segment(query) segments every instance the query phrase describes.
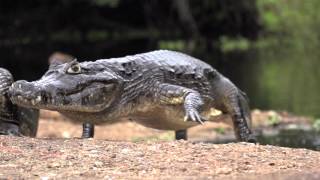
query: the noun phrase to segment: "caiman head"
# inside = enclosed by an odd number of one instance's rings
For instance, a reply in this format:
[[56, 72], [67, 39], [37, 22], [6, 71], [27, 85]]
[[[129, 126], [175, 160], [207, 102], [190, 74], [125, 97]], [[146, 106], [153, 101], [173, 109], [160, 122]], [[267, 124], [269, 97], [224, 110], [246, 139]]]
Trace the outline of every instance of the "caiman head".
[[110, 107], [111, 105], [118, 97], [121, 85], [121, 78], [114, 72], [100, 63], [96, 62], [86, 62], [80, 63], [75, 60], [68, 63], [60, 64], [56, 62], [50, 65], [49, 69], [40, 80], [29, 82], [23, 80], [14, 82], [9, 91], [12, 102], [21, 106], [59, 111], [88, 112], [100, 112]]

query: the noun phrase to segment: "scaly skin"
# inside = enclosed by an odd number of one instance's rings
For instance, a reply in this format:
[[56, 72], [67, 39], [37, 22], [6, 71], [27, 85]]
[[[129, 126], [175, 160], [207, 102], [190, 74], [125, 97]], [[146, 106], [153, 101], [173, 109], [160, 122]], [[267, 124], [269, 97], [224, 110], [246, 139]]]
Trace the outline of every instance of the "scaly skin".
[[214, 121], [217, 117], [210, 116], [210, 109], [214, 108], [232, 117], [236, 136], [239, 141], [255, 141], [248, 124], [250, 120], [250, 113], [247, 101], [244, 94], [233, 83], [207, 64], [193, 57], [173, 51], [161, 50], [119, 58], [104, 59], [93, 62], [85, 62], [79, 63], [75, 61], [65, 64], [59, 64], [52, 66], [40, 80], [32, 82], [18, 81], [13, 84], [9, 91], [12, 102], [21, 106], [34, 108], [55, 110], [74, 120], [96, 124], [117, 122], [120, 118], [130, 118], [143, 125], [154, 128], [179, 131], [202, 123], [207, 120]]
[[[49, 64], [49, 65], [54, 64], [61, 64], [65, 63], [70, 62], [74, 59], [74, 57], [68, 54], [63, 53], [59, 52], [55, 52], [50, 56], [48, 60]], [[88, 123], [84, 123], [83, 125], [82, 138], [93, 138], [94, 136], [94, 124]]]
[[8, 71], [0, 67], [0, 134], [5, 135], [12, 135], [19, 136], [23, 135], [28, 136], [35, 137], [37, 132], [38, 124], [39, 111], [37, 109], [33, 109], [21, 107], [12, 104], [8, 96], [8, 92], [9, 88], [13, 82], [13, 78], [9, 71]]

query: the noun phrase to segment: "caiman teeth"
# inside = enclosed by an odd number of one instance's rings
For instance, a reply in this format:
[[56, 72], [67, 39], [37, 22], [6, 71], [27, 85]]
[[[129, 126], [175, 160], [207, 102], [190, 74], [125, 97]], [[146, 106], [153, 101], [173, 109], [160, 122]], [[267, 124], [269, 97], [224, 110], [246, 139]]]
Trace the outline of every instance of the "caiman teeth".
[[17, 99], [21, 101], [23, 100], [22, 96], [17, 96]]
[[37, 104], [42, 100], [41, 96], [37, 96], [36, 99], [32, 99], [31, 102], [32, 105], [36, 105]]

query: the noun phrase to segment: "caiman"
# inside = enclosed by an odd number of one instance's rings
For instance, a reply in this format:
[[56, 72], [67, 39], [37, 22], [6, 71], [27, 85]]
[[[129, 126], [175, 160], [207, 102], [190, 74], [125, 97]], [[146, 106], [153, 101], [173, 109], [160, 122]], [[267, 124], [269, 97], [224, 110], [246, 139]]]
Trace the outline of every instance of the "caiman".
[[[231, 116], [233, 123], [236, 137], [240, 141], [255, 142], [255, 138], [248, 125], [251, 120], [250, 111], [246, 95], [229, 80], [209, 65], [200, 60], [179, 52], [164, 50], [150, 52], [117, 58], [103, 59], [95, 61], [79, 62], [75, 60], [65, 64], [55, 63], [51, 64], [49, 70], [38, 81], [28, 82], [23, 80], [14, 82], [10, 88], [8, 95], [14, 104], [28, 108], [45, 109], [57, 111], [73, 120], [87, 123], [100, 124], [117, 122], [120, 118], [128, 118], [148, 127], [165, 130], [173, 130], [180, 134], [186, 129], [208, 121], [214, 121], [222, 115], [227, 114]], [[211, 116], [212, 109], [221, 112], [221, 115]]]
[[27, 136], [35, 137], [37, 132], [38, 126], [39, 110], [31, 108], [26, 108], [12, 104], [8, 95], [9, 88], [13, 82], [13, 77], [9, 71], [0, 67], [0, 134], [4, 135]]

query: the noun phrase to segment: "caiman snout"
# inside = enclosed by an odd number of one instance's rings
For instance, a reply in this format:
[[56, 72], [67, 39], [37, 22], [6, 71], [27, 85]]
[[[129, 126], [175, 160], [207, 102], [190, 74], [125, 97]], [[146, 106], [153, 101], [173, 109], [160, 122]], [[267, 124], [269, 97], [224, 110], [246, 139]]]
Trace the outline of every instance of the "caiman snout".
[[13, 83], [9, 90], [9, 96], [13, 97], [18, 96], [24, 95], [22, 96], [26, 97], [30, 97], [33, 96], [34, 91], [34, 87], [28, 82], [24, 80], [19, 80], [21, 81], [15, 81], [17, 82]]
[[27, 105], [36, 105], [42, 101], [43, 99], [44, 90], [43, 92], [41, 89], [41, 88], [34, 86], [34, 84], [30, 82], [28, 82], [24, 80], [21, 80], [14, 83], [13, 83], [8, 92], [8, 94], [11, 99], [13, 103], [17, 103]]

